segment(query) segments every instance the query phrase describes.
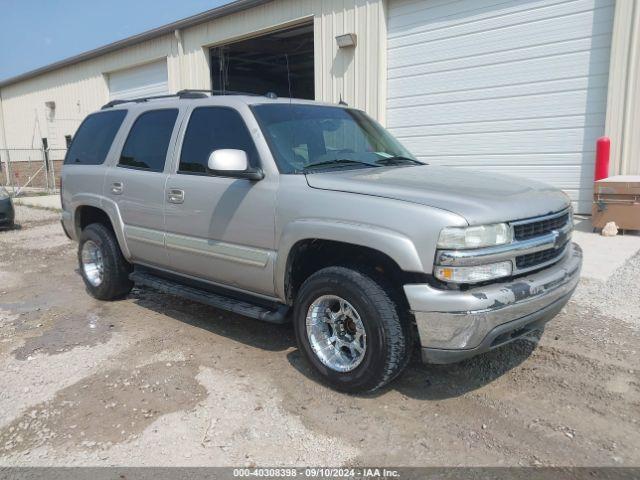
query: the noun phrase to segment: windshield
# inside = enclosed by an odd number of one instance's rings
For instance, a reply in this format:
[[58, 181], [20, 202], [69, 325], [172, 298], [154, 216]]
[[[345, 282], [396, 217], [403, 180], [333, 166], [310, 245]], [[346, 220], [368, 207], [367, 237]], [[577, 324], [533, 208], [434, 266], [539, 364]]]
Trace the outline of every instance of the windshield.
[[281, 173], [295, 173], [352, 168], [367, 168], [394, 165], [410, 165], [421, 164], [387, 131], [363, 112], [357, 110], [338, 107], [279, 103], [275, 104], [256, 105], [252, 108], [272, 151]]

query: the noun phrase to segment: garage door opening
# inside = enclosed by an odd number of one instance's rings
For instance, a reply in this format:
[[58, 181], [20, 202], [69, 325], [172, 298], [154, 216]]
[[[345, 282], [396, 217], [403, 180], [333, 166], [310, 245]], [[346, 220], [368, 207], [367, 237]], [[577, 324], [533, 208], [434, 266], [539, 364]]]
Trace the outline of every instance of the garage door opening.
[[289, 88], [293, 98], [314, 99], [314, 44], [312, 23], [221, 46], [210, 48], [212, 89], [218, 93], [244, 92], [263, 95], [271, 91], [280, 97], [290, 97]]

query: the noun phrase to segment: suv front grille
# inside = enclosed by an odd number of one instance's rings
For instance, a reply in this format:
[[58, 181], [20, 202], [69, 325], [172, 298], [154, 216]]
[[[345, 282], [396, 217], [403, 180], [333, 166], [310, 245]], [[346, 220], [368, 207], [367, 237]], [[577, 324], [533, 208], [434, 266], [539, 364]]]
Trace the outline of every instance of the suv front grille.
[[522, 255], [516, 257], [516, 265], [518, 269], [525, 269], [551, 261], [558, 257], [565, 251], [566, 243], [562, 247], [550, 249], [529, 254]]
[[546, 234], [553, 230], [557, 230], [565, 226], [569, 219], [569, 211], [557, 217], [536, 221], [534, 220], [528, 223], [514, 225], [514, 234], [515, 240], [524, 240]]

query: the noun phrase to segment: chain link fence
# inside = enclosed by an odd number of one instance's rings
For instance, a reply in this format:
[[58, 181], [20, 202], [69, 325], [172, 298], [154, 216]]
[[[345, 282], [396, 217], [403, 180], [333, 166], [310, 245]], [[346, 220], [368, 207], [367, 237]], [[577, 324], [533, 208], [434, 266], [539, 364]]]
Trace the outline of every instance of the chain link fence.
[[11, 149], [0, 149], [0, 184], [5, 186], [16, 196], [29, 192], [58, 193], [60, 186], [60, 174], [64, 158], [66, 154], [66, 149], [57, 149], [13, 148]]

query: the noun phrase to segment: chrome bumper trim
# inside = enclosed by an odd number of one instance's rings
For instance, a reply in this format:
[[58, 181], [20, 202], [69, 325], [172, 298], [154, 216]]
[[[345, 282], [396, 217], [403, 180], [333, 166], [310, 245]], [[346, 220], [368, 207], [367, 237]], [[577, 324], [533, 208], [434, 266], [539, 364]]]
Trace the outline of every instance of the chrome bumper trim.
[[416, 319], [421, 345], [428, 348], [451, 349], [470, 349], [478, 346], [491, 330], [500, 325], [534, 313], [571, 294], [578, 283], [582, 262], [582, 250], [575, 244], [571, 244], [565, 257], [552, 266], [541, 271], [506, 282], [490, 284], [463, 291], [457, 290], [441, 290], [426, 284], [405, 284], [404, 289], [412, 312]]
[[421, 348], [422, 359], [424, 363], [446, 364], [458, 362], [503, 346], [525, 336], [529, 335], [532, 331], [544, 329], [545, 324], [559, 313], [569, 300], [571, 292], [555, 302], [540, 310], [524, 317], [500, 325], [491, 330], [478, 346], [470, 349], [459, 349]]

